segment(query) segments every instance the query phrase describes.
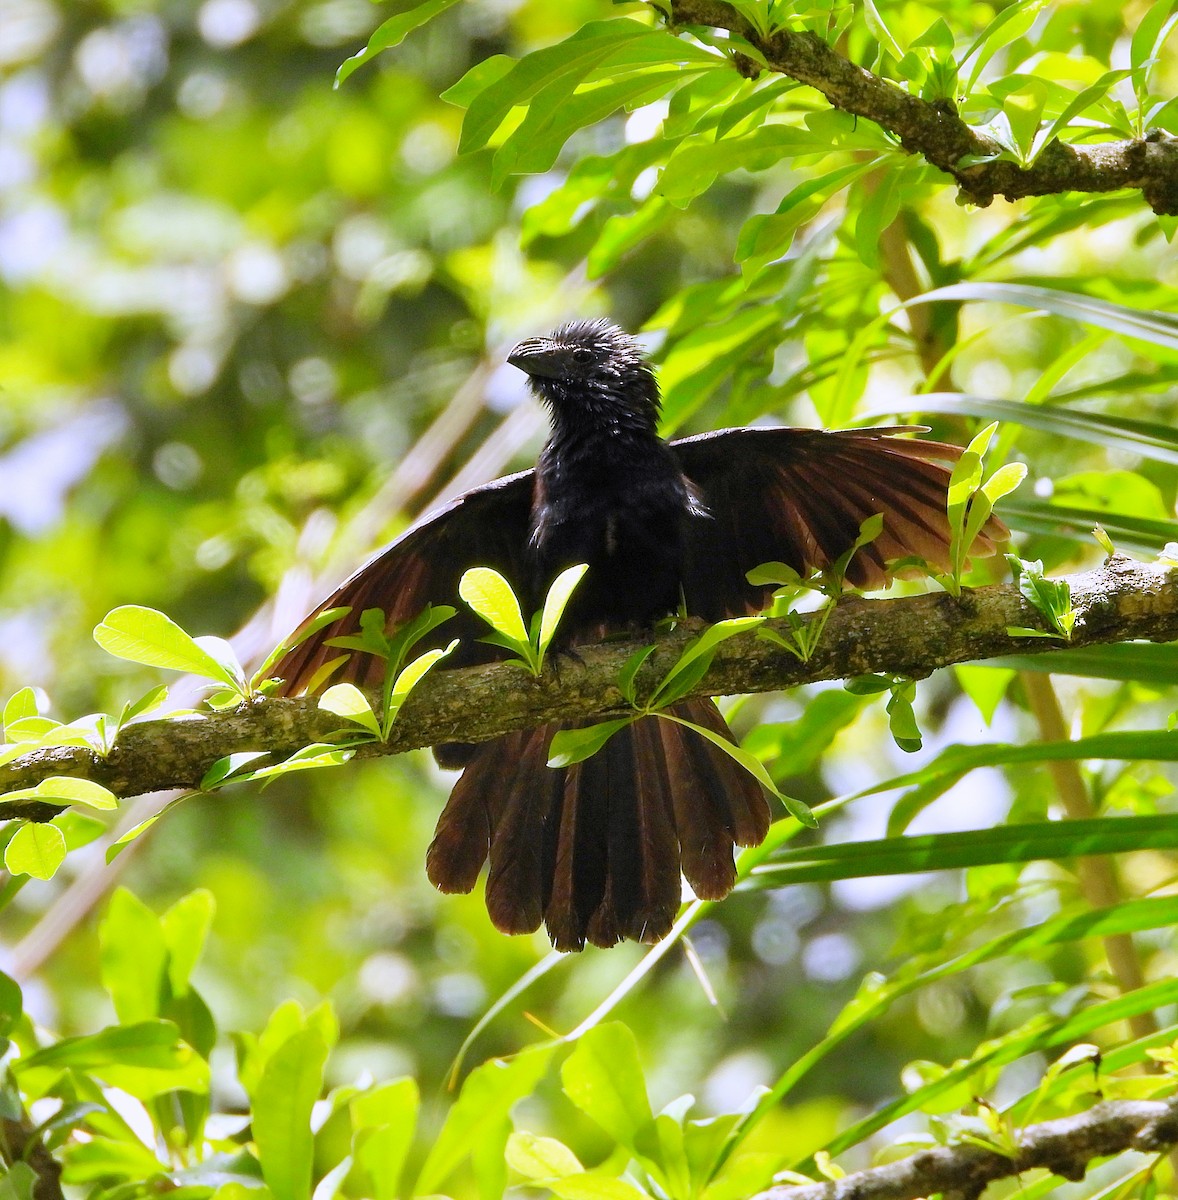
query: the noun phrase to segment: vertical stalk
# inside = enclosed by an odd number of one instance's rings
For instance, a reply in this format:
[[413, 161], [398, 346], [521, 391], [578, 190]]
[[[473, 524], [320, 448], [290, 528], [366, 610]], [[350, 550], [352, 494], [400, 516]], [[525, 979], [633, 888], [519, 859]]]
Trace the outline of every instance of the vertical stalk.
[[[1042, 738], [1047, 741], [1069, 741], [1069, 733], [1055, 687], [1049, 674], [1024, 670], [1020, 677], [1031, 711], [1035, 718]], [[1079, 859], [1077, 871], [1081, 893], [1091, 906], [1099, 908], [1111, 906], [1123, 900], [1123, 892], [1109, 856], [1093, 856]], [[1072, 760], [1057, 760], [1049, 764], [1058, 797], [1068, 818], [1075, 820], [1095, 818], [1097, 812], [1077, 763]], [[1120, 991], [1129, 992], [1140, 988], [1145, 982], [1141, 963], [1131, 934], [1112, 934], [1102, 938], [1107, 961]], [[1158, 1031], [1155, 1013], [1145, 1012], [1129, 1018], [1128, 1023], [1134, 1038], [1142, 1038]]]
[[[880, 237], [881, 263], [884, 278], [899, 300], [907, 301], [924, 289], [916, 269], [902, 211]], [[1048, 673], [1022, 672], [1020, 677], [1032, 713], [1044, 740], [1061, 741], [1070, 738], [1052, 678]], [[1106, 856], [1081, 858], [1078, 868], [1079, 885], [1086, 902], [1095, 908], [1110, 907], [1125, 898], [1111, 860]], [[1085, 819], [1098, 815], [1078, 765], [1073, 761], [1055, 761], [1049, 765], [1061, 806], [1069, 819]], [[1144, 984], [1144, 974], [1136, 946], [1130, 934], [1113, 934], [1102, 939], [1105, 956], [1121, 993], [1134, 991]], [[937, 332], [932, 306], [919, 305], [907, 310], [917, 353], [926, 375], [931, 373], [949, 348]], [[1150, 1011], [1128, 1019], [1133, 1038], [1141, 1038], [1158, 1031], [1156, 1015]], [[943, 381], [944, 390], [954, 390], [950, 380]], [[870, 192], [872, 176], [867, 176], [866, 187]]]

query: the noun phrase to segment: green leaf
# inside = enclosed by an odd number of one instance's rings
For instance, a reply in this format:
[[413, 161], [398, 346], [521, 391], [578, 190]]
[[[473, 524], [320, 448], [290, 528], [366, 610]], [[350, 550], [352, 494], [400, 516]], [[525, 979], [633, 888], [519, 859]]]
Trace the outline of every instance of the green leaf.
[[322, 1177], [315, 1186], [313, 1193], [313, 1200], [335, 1200], [351, 1170], [354, 1162], [353, 1158], [349, 1155], [344, 1158]]
[[159, 919], [168, 954], [167, 976], [173, 997], [188, 993], [190, 976], [202, 953], [215, 911], [215, 901], [212, 893], [205, 889], [197, 889], [176, 901]]
[[1160, 423], [1074, 410], [1058, 406], [1033, 406], [961, 393], [929, 393], [913, 399], [918, 413], [958, 413], [1014, 424], [1127, 452], [1171, 464], [1178, 464], [1178, 432], [1171, 426]]
[[501, 79], [510, 71], [517, 61], [506, 54], [496, 54], [480, 60], [472, 66], [460, 80], [440, 94], [440, 99], [461, 108], [466, 108], [476, 95]]
[[107, 831], [106, 823], [96, 818], [75, 810], [68, 810], [55, 817], [53, 823], [59, 827], [65, 838], [68, 853], [89, 845], [103, 836]]
[[2, 724], [5, 740], [12, 740], [8, 734], [8, 728], [17, 722], [29, 718], [37, 718], [38, 712], [35, 691], [30, 687], [23, 687], [13, 694], [4, 705], [2, 717]]
[[868, 674], [847, 678], [843, 685], [846, 691], [856, 696], [875, 695], [888, 691], [892, 684], [892, 679], [889, 675], [877, 674]]
[[666, 1194], [673, 1196], [689, 1196], [692, 1192], [691, 1172], [685, 1152], [682, 1116], [694, 1101], [690, 1096], [679, 1097], [682, 1103], [674, 1102], [654, 1118], [653, 1122], [640, 1131], [636, 1140], [636, 1148], [639, 1159], [653, 1179]]
[[551, 768], [562, 768], [581, 762], [597, 753], [616, 732], [633, 722], [636, 717], [627, 717], [603, 722], [584, 728], [558, 730], [550, 743], [547, 764]]
[[639, 1058], [636, 1038], [629, 1028], [619, 1022], [608, 1022], [587, 1031], [561, 1067], [562, 1088], [569, 1099], [620, 1144], [632, 1150], [639, 1134], [653, 1119]]
[[1050, 91], [1047, 81], [1033, 76], [1014, 76], [993, 86], [990, 91], [1002, 98], [1003, 110], [1024, 161], [1030, 160], [1039, 129], [1044, 108], [1049, 99]]
[[664, 397], [661, 428], [666, 435], [684, 421], [754, 353], [757, 347], [780, 336], [781, 316], [774, 306], [758, 305], [721, 322], [706, 322], [677, 341], [665, 360], [660, 375]]
[[595, 1171], [559, 1178], [545, 1185], [561, 1200], [647, 1200], [648, 1194], [625, 1180], [600, 1172]]
[[253, 678], [254, 682], [258, 683], [269, 677], [269, 672], [278, 660], [290, 650], [301, 644], [319, 630], [352, 612], [350, 606], [342, 606], [329, 608], [317, 614], [288, 639], [278, 644], [267, 656]]
[[14, 875], [25, 875], [44, 880], [52, 878], [64, 859], [66, 852], [65, 838], [60, 829], [52, 823], [24, 822], [17, 830], [5, 848], [4, 863], [7, 870]]
[[118, 798], [110, 790], [95, 782], [77, 777], [53, 776], [40, 781], [32, 788], [17, 789], [3, 794], [5, 800], [33, 799], [59, 805], [80, 804], [103, 811], [110, 811], [118, 808]]
[[1066, 639], [1070, 639], [1074, 625], [1075, 615], [1070, 596], [1070, 586], [1066, 579], [1051, 579], [1044, 576], [1042, 562], [1026, 562], [1011, 553], [1004, 557], [1010, 565], [1021, 594], [1043, 617], [1056, 633]]
[[188, 799], [189, 794], [185, 793], [168, 802], [162, 809], [135, 825], [109, 846], [106, 852], [106, 863], [112, 862], [129, 844], [133, 842], [167, 813]]
[[480, 1149], [496, 1148], [501, 1155], [510, 1128], [506, 1123], [511, 1111], [519, 1101], [531, 1095], [547, 1068], [555, 1046], [551, 1044], [533, 1045], [507, 1060], [493, 1059], [476, 1068], [465, 1081], [458, 1099], [451, 1108], [422, 1168], [414, 1195], [438, 1192], [463, 1160]]
[[670, 703], [687, 693], [706, 673], [716, 649], [727, 639], [757, 627], [764, 619], [759, 616], [725, 619], [712, 625], [687, 645], [659, 685], [650, 703], [662, 705]]
[[587, 260], [587, 274], [591, 280], [599, 280], [620, 263], [624, 256], [664, 226], [671, 217], [671, 210], [660, 197], [652, 196], [641, 207], [632, 212], [625, 212], [611, 217], [603, 224]]
[[693, 730], [729, 755], [772, 794], [780, 800], [792, 817], [805, 827], [817, 828], [818, 823], [809, 807], [799, 800], [782, 792], [775, 784], [760, 760], [745, 750], [714, 731], [679, 717], [669, 712], [660, 711], [656, 715], [661, 718], [673, 721]]
[[918, 1111], [937, 1098], [970, 1078], [984, 1065], [1001, 1066], [1033, 1053], [1046, 1051], [1087, 1039], [1093, 1032], [1140, 1013], [1153, 1011], [1178, 1000], [1178, 981], [1167, 978], [1115, 998], [1080, 1010], [1060, 1022], [1034, 1021], [1026, 1027], [987, 1044], [969, 1060], [946, 1070], [939, 1079], [903, 1098], [885, 1106], [841, 1132], [824, 1147], [833, 1156], [858, 1143], [910, 1112]]
[[457, 0], [428, 0], [415, 8], [387, 19], [373, 33], [364, 49], [349, 58], [337, 69], [334, 86], [339, 87], [356, 69], [383, 51], [399, 45], [409, 33], [431, 20], [454, 4]]
[[421, 639], [454, 616], [457, 611], [453, 606], [429, 604], [416, 617], [399, 627], [391, 637], [385, 637], [384, 630], [385, 621], [383, 612], [379, 609], [380, 637], [385, 643], [388, 660], [386, 671], [396, 673], [400, 671], [404, 658]]
[[1041, 138], [1041, 145], [1045, 147], [1065, 130], [1073, 119], [1097, 103], [1118, 83], [1132, 73], [1128, 70], [1120, 69], [1107, 71], [1096, 81], [1080, 91], [1052, 122]]
[[751, 585], [758, 586], [797, 586], [801, 581], [801, 576], [795, 568], [778, 561], [770, 561], [753, 568], [746, 573], [746, 578]]
[[159, 1017], [168, 962], [168, 949], [160, 919], [128, 889], [120, 887], [115, 890], [99, 927], [102, 981], [114, 1004], [119, 1020], [125, 1024], [152, 1020]]
[[889, 719], [889, 728], [893, 738], [899, 748], [908, 754], [921, 750], [922, 736], [916, 720], [912, 704], [912, 699], [915, 693], [915, 686], [909, 682], [898, 687], [894, 687], [886, 708]]
[[120, 728], [135, 718], [160, 707], [168, 698], [168, 690], [165, 685], [157, 685], [146, 692], [136, 700], [125, 704], [121, 710], [117, 724]]
[[774, 258], [781, 256], [790, 248], [797, 229], [811, 218], [839, 192], [863, 176], [878, 168], [878, 157], [867, 161], [843, 165], [808, 180], [792, 189], [782, 200], [774, 213], [753, 216], [741, 227], [735, 257], [746, 274], [760, 269]]
[[223, 638], [204, 634], [193, 639], [194, 644], [216, 661], [228, 679], [232, 680], [231, 690], [242, 698], [246, 692], [246, 680], [244, 671], [231, 644]]
[[897, 875], [1005, 863], [1018, 863], [1114, 853], [1145, 849], [1172, 849], [1178, 846], [1178, 828], [1170, 816], [1147, 816], [1017, 824], [961, 833], [889, 838], [842, 845], [829, 845], [777, 851], [770, 861], [753, 869], [757, 885], [778, 887], [805, 882]]
[[1158, 57], [1161, 46], [1174, 24], [1173, 15], [1175, 8], [1175, 0], [1156, 0], [1150, 6], [1149, 10], [1138, 23], [1131, 40], [1129, 60], [1132, 68], [1137, 70], [1144, 69], [1147, 64]]
[[[535, 96], [524, 119], [495, 153], [491, 187], [498, 188], [511, 174], [544, 172], [552, 167], [570, 136], [579, 129], [597, 124], [621, 107], [629, 110], [655, 101], [683, 82], [685, 76], [705, 68], [676, 65], [659, 70], [651, 70], [577, 91], [571, 91], [576, 81], [562, 76]], [[678, 46], [688, 45], [676, 39]]]
[[385, 727], [382, 731], [382, 737], [387, 738], [391, 726], [405, 700], [420, 681], [438, 662], [448, 656], [459, 644], [458, 639], [454, 639], [447, 647], [432, 649], [414, 660], [398, 673], [390, 693], [389, 702], [385, 718]]
[[185, 672], [216, 680], [235, 690], [238, 686], [238, 679], [192, 637], [161, 612], [137, 605], [127, 605], [112, 610], [94, 630], [94, 638], [98, 645], [113, 656], [150, 666]]
[[879, 43], [882, 50], [889, 54], [898, 64], [904, 56], [904, 51], [891, 31], [886, 24], [872, 0], [864, 0], [864, 18], [868, 29]]
[[1009, 526], [1017, 531], [1070, 539], [1086, 547], [1091, 547], [1091, 530], [1099, 523], [1119, 546], [1154, 553], [1161, 551], [1168, 542], [1178, 539], [1178, 522], [1148, 519], [1108, 512], [1107, 510], [1029, 500], [1018, 500], [1004, 504], [1002, 516]]
[[874, 182], [874, 190], [869, 190], [865, 183], [857, 185], [848, 202], [858, 208], [855, 221], [855, 248], [863, 263], [873, 269], [879, 269], [882, 234], [895, 219], [908, 188], [907, 172], [898, 166], [870, 177]]
[[[1004, 669], [1011, 671], [1047, 671], [1054, 674], [1117, 680], [1137, 680], [1150, 686], [1161, 687], [1178, 685], [1178, 645], [1160, 645], [1140, 643], [1122, 643], [1110, 645], [1056, 650], [1047, 655], [1009, 656], [989, 660], [987, 674], [1001, 674]], [[979, 673], [987, 668], [977, 667]]]
[[548, 591], [543, 607], [539, 632], [539, 650], [542, 657], [553, 638], [570, 599], [588, 568], [588, 564], [580, 564], [564, 570], [554, 581]]
[[[499, 128], [512, 109], [528, 102], [540, 89], [550, 85], [563, 76], [571, 76], [579, 80], [608, 59], [619, 62], [628, 42], [651, 39], [656, 55], [661, 52], [662, 40], [672, 36], [630, 19], [589, 22], [565, 41], [536, 51], [526, 56], [470, 100], [460, 138], [459, 153], [468, 153], [486, 144]], [[643, 61], [639, 50], [636, 61]]]
[[982, 491], [990, 501], [992, 506], [1019, 487], [1029, 473], [1026, 464], [1019, 462], [1004, 464], [982, 485]]
[[6, 1039], [22, 1016], [23, 1010], [23, 1002], [20, 986], [7, 974], [0, 972], [0, 1039]]
[[268, 751], [239, 751], [219, 759], [205, 772], [200, 782], [200, 790], [205, 791], [213, 790], [241, 770], [259, 759], [268, 757]]
[[25, 1162], [18, 1160], [7, 1167], [4, 1175], [0, 1180], [0, 1200], [35, 1200], [35, 1190], [39, 1182], [39, 1178], [34, 1169]]
[[252, 1129], [264, 1178], [275, 1200], [311, 1200], [313, 1138], [310, 1125], [312, 1109], [321, 1092], [328, 1047], [320, 1031], [309, 1027], [295, 1031], [268, 1059], [252, 1095]]
[[183, 1087], [196, 1091], [208, 1088], [208, 1066], [180, 1039], [177, 1027], [172, 1021], [149, 1021], [135, 1024], [108, 1027], [93, 1035], [64, 1039], [12, 1064], [18, 1074], [42, 1068], [62, 1069], [67, 1068], [94, 1073], [112, 1082], [126, 1077], [129, 1068], [160, 1075], [160, 1084], [167, 1090]]
[[806, 773], [817, 763], [840, 732], [852, 724], [862, 709], [862, 703], [859, 698], [841, 689], [827, 689], [807, 697], [804, 709], [798, 719], [779, 723], [764, 722], [754, 727], [741, 741], [745, 749], [761, 760], [789, 775]]
[[521, 646], [529, 646], [528, 631], [525, 627], [519, 602], [506, 579], [496, 571], [487, 567], [475, 567], [466, 571], [460, 580], [459, 594], [474, 612], [512, 643]]
[[984, 281], [972, 281], [935, 289], [906, 302], [905, 306], [946, 301], [978, 301], [1010, 304], [1033, 309], [1039, 309], [1170, 349], [1178, 349], [1178, 317], [1164, 311], [1136, 309], [1085, 295], [1042, 286]]
[[339, 766], [351, 760], [355, 753], [355, 746], [363, 743], [342, 746], [326, 743], [314, 743], [301, 749], [282, 762], [261, 768], [248, 774], [247, 778], [253, 779], [270, 778], [301, 770], [318, 769], [329, 766]]
[[412, 1078], [405, 1078], [381, 1085], [354, 1098], [350, 1104], [354, 1130], [353, 1155], [358, 1166], [367, 1172], [372, 1182], [374, 1200], [395, 1200], [400, 1193], [400, 1181], [406, 1159], [412, 1143], [419, 1105], [418, 1086]]
[[510, 1167], [529, 1180], [543, 1181], [583, 1172], [582, 1165], [574, 1153], [563, 1143], [553, 1138], [539, 1136], [529, 1133], [512, 1133], [508, 1140], [506, 1148], [506, 1159]]
[[958, 664], [953, 669], [962, 690], [974, 703], [987, 725], [991, 723], [994, 714], [1016, 674], [1016, 670], [994, 667], [989, 663], [985, 665], [975, 664]]
[[973, 57], [975, 61], [969, 79], [964, 89], [965, 94], [972, 93], [977, 80], [987, 64], [998, 51], [1028, 33], [1046, 0], [1016, 0], [1016, 2], [1001, 10], [971, 45], [959, 63], [961, 68]]
[[480, 1200], [503, 1200], [507, 1190], [508, 1173], [504, 1150], [512, 1129], [511, 1121], [505, 1118], [497, 1128], [478, 1140], [472, 1147], [470, 1155], [470, 1165], [478, 1186]]
[[145, 1145], [134, 1139], [128, 1140], [105, 1137], [96, 1137], [89, 1141], [71, 1147], [69, 1155], [69, 1180], [75, 1184], [107, 1184], [112, 1179], [143, 1181], [158, 1179], [167, 1169]]
[[652, 644], [641, 648], [629, 656], [619, 673], [618, 686], [621, 693], [628, 703], [632, 705], [636, 705], [636, 678], [640, 669], [654, 651], [656, 647]]
[[362, 691], [351, 683], [342, 683], [333, 686], [326, 690], [319, 699], [318, 707], [359, 725], [379, 740], [381, 736], [380, 725], [369, 701]]
[[868, 976], [857, 994], [836, 1017], [827, 1034], [809, 1053], [793, 1063], [759, 1102], [751, 1117], [738, 1123], [736, 1137], [759, 1116], [775, 1108], [813, 1068], [859, 1030], [886, 1012], [897, 999], [977, 966], [1005, 956], [1026, 959], [1047, 947], [1088, 938], [1104, 937], [1170, 926], [1178, 919], [1178, 898], [1165, 897], [1125, 902], [1109, 908], [1060, 916], [1024, 929], [1016, 929], [916, 973], [903, 973], [891, 983], [874, 973]]

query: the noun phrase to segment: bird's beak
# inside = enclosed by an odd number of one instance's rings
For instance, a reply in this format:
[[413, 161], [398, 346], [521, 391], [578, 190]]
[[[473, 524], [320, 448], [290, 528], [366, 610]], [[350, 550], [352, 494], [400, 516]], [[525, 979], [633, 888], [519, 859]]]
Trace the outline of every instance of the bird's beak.
[[565, 349], [546, 338], [532, 338], [521, 342], [514, 347], [507, 357], [507, 362], [533, 377], [560, 378], [565, 372]]

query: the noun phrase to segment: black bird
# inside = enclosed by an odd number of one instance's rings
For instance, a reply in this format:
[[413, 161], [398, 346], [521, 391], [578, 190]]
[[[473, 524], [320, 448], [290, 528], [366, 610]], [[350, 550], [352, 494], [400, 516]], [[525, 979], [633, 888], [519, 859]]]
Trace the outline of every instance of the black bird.
[[[299, 644], [274, 668], [286, 695], [323, 685], [325, 666], [342, 655], [329, 641], [354, 632], [364, 609], [383, 608], [390, 630], [415, 616], [427, 604], [455, 601], [462, 572], [474, 565], [493, 566], [511, 582], [528, 613], [538, 607], [557, 572], [581, 562], [590, 566], [565, 614], [562, 630], [575, 643], [646, 626], [680, 608], [710, 622], [764, 608], [773, 589], [748, 584], [745, 572], [766, 561], [783, 561], [802, 573], [831, 564], [853, 544], [866, 517], [884, 514], [883, 533], [853, 557], [845, 576], [850, 585], [870, 589], [888, 581], [890, 562], [916, 554], [943, 568], [948, 566], [947, 482], [958, 447], [895, 436], [904, 430], [729, 429], [666, 443], [658, 436], [659, 394], [653, 369], [632, 337], [606, 321], [569, 323], [548, 336], [521, 341], [508, 356], [549, 411], [553, 429], [535, 467], [470, 491], [424, 519], [370, 560], [316, 610], [348, 605], [352, 611]], [[465, 767], [439, 819], [426, 864], [430, 880], [445, 892], [469, 892], [489, 857], [486, 904], [493, 923], [505, 933], [533, 932], [542, 922], [558, 950], [610, 945], [624, 938], [653, 943], [668, 933], [680, 903], [682, 874], [700, 898], [721, 899], [735, 884], [734, 847], [760, 844], [771, 817], [762, 789], [733, 760], [700, 735], [651, 716], [630, 724], [587, 761], [561, 770], [546, 765], [554, 723], [473, 746], [435, 748], [440, 762]], [[438, 636], [464, 638], [451, 666], [491, 658], [498, 652], [474, 640], [487, 631], [466, 612], [443, 626]], [[353, 654], [329, 677], [369, 686], [381, 682], [383, 661]], [[712, 700], [677, 703], [672, 712], [730, 738], [728, 727]], [[971, 551], [989, 555], [1007, 530], [991, 519]]]

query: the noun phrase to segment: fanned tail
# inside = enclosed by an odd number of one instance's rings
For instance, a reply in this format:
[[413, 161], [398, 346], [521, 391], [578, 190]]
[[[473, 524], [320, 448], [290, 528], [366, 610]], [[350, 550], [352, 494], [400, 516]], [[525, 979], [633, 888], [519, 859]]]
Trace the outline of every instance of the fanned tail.
[[[566, 768], [547, 767], [548, 748], [558, 724], [515, 733], [478, 746], [442, 813], [426, 860], [429, 879], [444, 892], [471, 891], [484, 862], [491, 860], [486, 889], [487, 909], [495, 926], [508, 934], [534, 931], [543, 922], [556, 949], [581, 950], [587, 942], [608, 947], [623, 939], [654, 943], [668, 934], [680, 905], [682, 871], [699, 897], [719, 900], [735, 884], [734, 846], [759, 844], [769, 828], [769, 809], [760, 785], [716, 745], [681, 725], [647, 716], [618, 731], [595, 756]], [[726, 723], [711, 700], [690, 700], [673, 706], [671, 713], [731, 739]]]

